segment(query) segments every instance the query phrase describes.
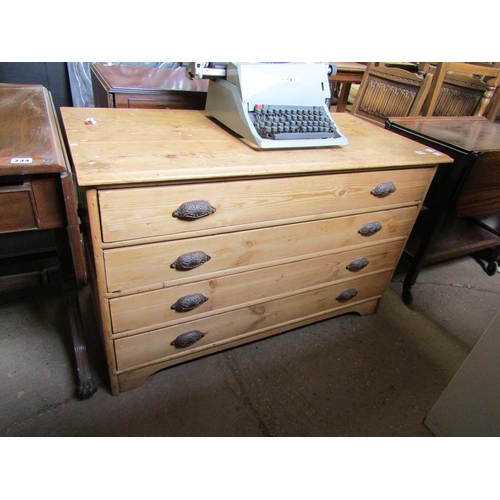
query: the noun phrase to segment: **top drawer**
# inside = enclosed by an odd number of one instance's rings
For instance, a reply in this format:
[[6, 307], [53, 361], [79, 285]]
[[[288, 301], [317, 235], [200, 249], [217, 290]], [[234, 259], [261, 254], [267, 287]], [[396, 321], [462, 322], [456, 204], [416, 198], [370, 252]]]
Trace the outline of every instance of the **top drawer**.
[[[418, 203], [422, 200], [434, 172], [434, 168], [408, 169], [305, 176], [212, 182], [190, 184], [108, 189], [99, 190], [99, 203], [102, 222], [103, 242], [113, 242], [160, 236], [188, 237], [212, 231], [230, 230], [241, 225], [261, 225], [268, 222], [327, 214], [354, 212], [361, 210], [376, 210], [391, 205]], [[214, 212], [200, 218], [182, 219], [172, 215], [181, 205], [194, 200], [203, 200], [214, 208]], [[372, 194], [373, 189], [382, 183], [394, 183], [395, 191], [389, 194]]]
[[64, 208], [60, 191], [60, 183], [59, 176], [51, 175], [41, 175], [39, 176], [25, 176], [21, 179], [12, 177], [2, 177], [0, 185], [0, 233], [38, 229], [52, 229], [64, 226]]
[[0, 212], [2, 215], [0, 219], [0, 233], [5, 233], [14, 231], [18, 231], [37, 228], [36, 217], [33, 208], [33, 203], [31, 197], [31, 193], [29, 189], [24, 189], [24, 184], [18, 189], [10, 190], [10, 187], [6, 188], [0, 186]]

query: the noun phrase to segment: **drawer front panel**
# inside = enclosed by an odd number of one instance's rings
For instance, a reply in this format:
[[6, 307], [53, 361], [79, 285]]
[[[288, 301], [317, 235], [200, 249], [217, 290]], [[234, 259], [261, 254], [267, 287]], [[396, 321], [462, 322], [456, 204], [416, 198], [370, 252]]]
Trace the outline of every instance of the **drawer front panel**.
[[[102, 235], [104, 243], [171, 235], [191, 235], [201, 231], [232, 229], [240, 225], [253, 225], [269, 221], [277, 221], [299, 217], [313, 217], [340, 212], [374, 209], [406, 203], [419, 203], [422, 199], [435, 169], [424, 168], [379, 172], [359, 172], [355, 174], [336, 174], [280, 179], [271, 178], [248, 181], [237, 181], [105, 190], [99, 190], [99, 200], [102, 222]], [[217, 211], [205, 217], [186, 220], [171, 216], [183, 204], [195, 200], [207, 201]], [[370, 194], [375, 187], [384, 182], [393, 182], [397, 191], [385, 196]]]
[[31, 195], [29, 190], [20, 189], [8, 192], [0, 189], [0, 232], [4, 233], [31, 229], [37, 229], [37, 224], [36, 217], [33, 209]]
[[[248, 307], [171, 327], [116, 340], [114, 342], [118, 370], [126, 370], [144, 364], [176, 357], [181, 358], [185, 355], [194, 351], [208, 350], [217, 343], [223, 343], [242, 336], [248, 336], [289, 323], [293, 328], [293, 322], [306, 318], [313, 320], [322, 313], [334, 312], [342, 307], [382, 295], [393, 272], [387, 272], [353, 280], [347, 283], [342, 283]], [[205, 336], [188, 347], [174, 347], [171, 343], [182, 334], [195, 330], [201, 331]], [[347, 289], [357, 290], [356, 296], [343, 302], [336, 298]]]
[[[189, 318], [201, 314], [206, 314], [220, 309], [263, 300], [270, 297], [287, 294], [298, 290], [365, 275], [371, 273], [393, 269], [402, 249], [403, 242], [393, 242], [347, 252], [288, 263], [248, 272], [225, 276], [182, 285], [109, 300], [114, 334], [141, 329], [149, 329]], [[191, 295], [206, 297], [206, 301], [195, 301], [198, 305], [193, 309], [182, 311], [175, 310], [170, 307], [181, 298]]]
[[[177, 241], [173, 241], [105, 250], [104, 257], [109, 292], [114, 293], [142, 287], [163, 287], [163, 282], [167, 281], [171, 284], [179, 284], [200, 279], [205, 275], [213, 273], [231, 272], [284, 259], [298, 259], [302, 256], [324, 252], [332, 252], [349, 247], [369, 245], [395, 238], [403, 238], [407, 236], [418, 212], [417, 206], [405, 208], [345, 217], [238, 232]], [[196, 267], [188, 270], [178, 270], [171, 267], [174, 261], [187, 253], [201, 251], [211, 259]], [[380, 223], [381, 229], [374, 234], [368, 235], [359, 234], [359, 230], [372, 221]]]
[[165, 90], [161, 93], [151, 94], [124, 94], [114, 93], [115, 107], [120, 108], [171, 109], [197, 109], [201, 110], [205, 109], [206, 99], [206, 92], [200, 92], [176, 90]]

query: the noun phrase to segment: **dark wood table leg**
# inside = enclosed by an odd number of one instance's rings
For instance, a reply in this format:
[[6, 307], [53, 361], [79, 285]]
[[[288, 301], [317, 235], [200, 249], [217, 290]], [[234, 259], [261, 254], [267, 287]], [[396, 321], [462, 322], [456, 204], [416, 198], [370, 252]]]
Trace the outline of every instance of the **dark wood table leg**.
[[442, 226], [448, 212], [447, 208], [443, 207], [440, 211], [433, 219], [433, 223], [428, 225], [416, 252], [412, 259], [403, 281], [402, 299], [405, 304], [411, 304], [413, 301], [413, 296], [411, 290], [418, 277], [421, 270], [424, 266], [426, 257], [428, 254], [430, 246]]
[[351, 86], [351, 82], [342, 82], [341, 84], [341, 88], [340, 93], [338, 99], [336, 111], [339, 112], [345, 112], [347, 107], [347, 104]]
[[83, 332], [84, 330], [78, 294], [79, 288], [74, 270], [67, 231], [67, 228], [62, 228], [55, 231], [57, 248], [61, 271], [64, 293], [68, 315], [72, 340], [76, 362], [78, 381], [77, 394], [80, 399], [89, 399], [97, 390], [97, 386], [94, 381], [89, 364], [85, 340]]

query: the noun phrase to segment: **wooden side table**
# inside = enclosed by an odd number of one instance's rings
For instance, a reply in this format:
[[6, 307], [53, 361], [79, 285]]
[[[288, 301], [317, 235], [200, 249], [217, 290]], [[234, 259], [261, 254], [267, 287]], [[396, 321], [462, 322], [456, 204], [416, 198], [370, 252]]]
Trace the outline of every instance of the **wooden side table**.
[[185, 73], [185, 68], [168, 69], [123, 65], [113, 65], [93, 64], [90, 68], [95, 107], [127, 108], [168, 109], [193, 109], [204, 110], [208, 88], [208, 80], [190, 80]]
[[366, 66], [365, 64], [354, 62], [333, 62], [332, 64], [337, 67], [337, 71], [336, 75], [329, 77], [330, 83], [337, 82], [342, 84], [340, 93], [338, 99], [336, 111], [339, 112], [345, 112], [352, 83], [353, 84], [358, 84], [361, 82]]
[[[86, 269], [80, 231], [75, 187], [57, 120], [51, 96], [42, 85], [16, 85], [0, 84], [0, 234], [17, 233], [32, 231], [53, 230], [55, 238], [77, 367], [79, 381], [78, 396], [83, 399], [92, 396], [97, 389], [89, 369], [78, 296], [78, 287], [87, 283]], [[0, 290], [5, 291], [18, 287], [18, 281], [15, 277], [11, 280], [2, 278]]]
[[427, 210], [422, 210], [404, 253], [411, 263], [403, 283], [403, 298], [406, 303], [412, 302], [411, 289], [415, 282], [422, 266], [485, 250], [493, 250], [485, 271], [490, 275], [494, 275], [498, 269], [498, 260], [500, 245], [500, 124], [490, 122], [483, 117], [402, 117], [387, 119], [386, 128], [396, 133], [422, 143], [422, 152], [440, 152], [454, 158], [453, 166], [444, 168], [436, 174], [424, 204]]

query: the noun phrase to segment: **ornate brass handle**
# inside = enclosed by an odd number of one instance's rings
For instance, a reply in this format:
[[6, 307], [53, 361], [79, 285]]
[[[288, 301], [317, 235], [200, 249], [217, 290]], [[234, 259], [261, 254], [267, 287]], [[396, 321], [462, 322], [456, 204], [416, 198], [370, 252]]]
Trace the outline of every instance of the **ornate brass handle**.
[[340, 295], [335, 298], [340, 302], [345, 302], [355, 297], [358, 293], [357, 289], [351, 288], [353, 289], [349, 289], [345, 290], [339, 294]]
[[365, 257], [361, 257], [352, 261], [351, 263], [346, 266], [347, 269], [351, 271], [357, 271], [362, 269], [368, 265], [369, 264], [369, 260]]
[[362, 235], [372, 235], [376, 233], [382, 229], [382, 225], [378, 222], [377, 221], [373, 221], [366, 224], [360, 229], [359, 229], [358, 233]]
[[396, 188], [393, 182], [385, 182], [378, 184], [371, 192], [372, 195], [380, 197], [384, 197], [388, 196], [396, 191]]
[[208, 297], [198, 293], [194, 293], [196, 294], [187, 295], [180, 298], [171, 306], [171, 310], [172, 309], [178, 312], [186, 312], [194, 309], [201, 305], [205, 302], [208, 301]]
[[202, 200], [192, 200], [184, 203], [176, 210], [172, 214], [172, 216], [181, 219], [185, 219], [189, 220], [198, 219], [209, 215], [215, 212], [216, 210], [208, 201]]
[[201, 251], [196, 251], [187, 253], [180, 256], [169, 266], [172, 268], [178, 270], [189, 270], [197, 267], [203, 264], [211, 259], [210, 256]]
[[171, 343], [171, 345], [177, 348], [183, 348], [188, 347], [198, 341], [206, 335], [198, 330], [193, 330], [180, 335], [175, 339]]

